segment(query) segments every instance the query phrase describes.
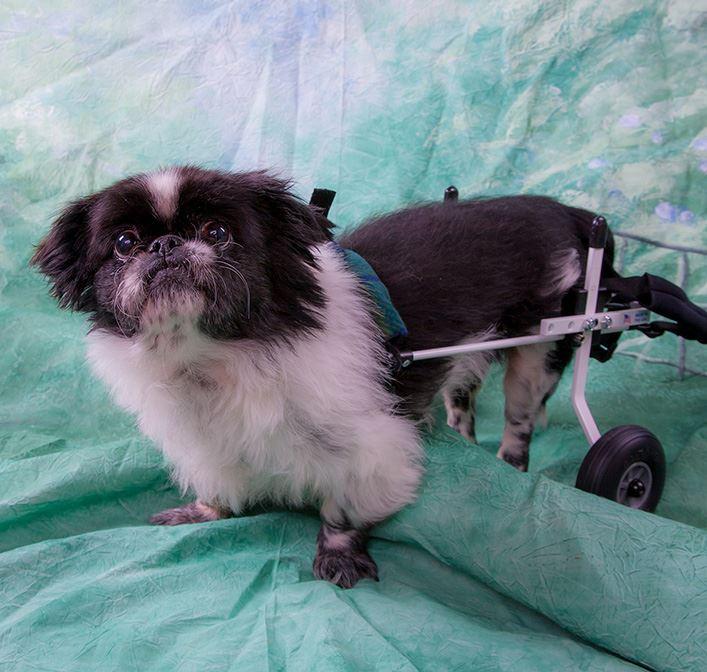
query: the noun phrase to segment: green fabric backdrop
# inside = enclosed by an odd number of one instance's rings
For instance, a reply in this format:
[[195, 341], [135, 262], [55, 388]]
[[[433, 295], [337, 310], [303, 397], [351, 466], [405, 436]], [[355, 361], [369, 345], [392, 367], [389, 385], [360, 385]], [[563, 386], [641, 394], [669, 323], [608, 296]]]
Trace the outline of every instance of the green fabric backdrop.
[[[90, 375], [83, 360], [83, 317], [59, 312], [26, 262], [61, 204], [133, 172], [184, 161], [235, 170], [268, 167], [294, 178], [303, 198], [317, 185], [339, 191], [331, 216], [343, 228], [373, 214], [441, 195], [451, 182], [464, 194], [543, 193], [604, 213], [615, 231], [646, 237], [659, 245], [618, 238], [619, 262], [626, 273], [650, 270], [682, 284], [697, 302], [707, 303], [706, 220], [707, 144], [704, 14], [689, 0], [660, 1], [358, 2], [25, 2], [6, 0], [0, 7], [0, 440], [0, 670], [555, 670], [707, 670], [707, 460], [707, 358], [704, 349], [669, 336], [652, 341], [628, 335], [609, 364], [592, 363], [588, 396], [601, 428], [635, 421], [661, 437], [670, 463], [665, 493], [656, 515], [626, 509], [571, 488], [586, 447], [569, 405], [567, 379], [549, 405], [549, 427], [534, 440], [530, 474], [521, 474], [492, 457], [502, 428], [502, 399], [497, 371], [479, 399], [479, 446], [468, 445], [440, 423], [428, 437], [429, 471], [418, 502], [375, 530], [371, 548], [381, 570], [381, 583], [365, 581], [349, 592], [313, 580], [311, 570], [317, 521], [312, 512], [261, 511], [240, 519], [169, 529], [147, 527], [148, 515], [179, 501], [159, 455]], [[683, 253], [665, 245], [689, 246], [698, 252]]]

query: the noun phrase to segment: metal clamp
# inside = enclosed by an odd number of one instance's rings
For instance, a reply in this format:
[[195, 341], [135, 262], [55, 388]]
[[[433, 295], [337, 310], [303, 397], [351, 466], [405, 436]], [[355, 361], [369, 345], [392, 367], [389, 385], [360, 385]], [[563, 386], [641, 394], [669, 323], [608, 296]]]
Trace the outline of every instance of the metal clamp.
[[633, 307], [623, 310], [600, 312], [588, 315], [581, 314], [542, 319], [540, 323], [540, 334], [550, 336], [577, 333], [588, 331], [599, 331], [612, 332], [625, 330], [640, 325], [647, 324], [650, 320], [650, 311], [641, 307], [636, 303]]

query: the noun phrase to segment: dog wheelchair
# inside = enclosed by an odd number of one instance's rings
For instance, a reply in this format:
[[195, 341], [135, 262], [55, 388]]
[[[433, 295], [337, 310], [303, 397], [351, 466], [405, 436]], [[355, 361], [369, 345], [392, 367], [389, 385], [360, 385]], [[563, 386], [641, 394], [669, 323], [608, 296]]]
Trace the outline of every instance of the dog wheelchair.
[[[683, 290], [666, 279], [648, 274], [637, 277], [601, 277], [602, 264], [609, 233], [605, 218], [598, 216], [592, 222], [583, 285], [571, 289], [564, 298], [561, 314], [542, 319], [530, 335], [413, 351], [399, 351], [389, 344], [389, 354], [393, 370], [405, 369], [418, 361], [452, 357], [474, 352], [497, 350], [532, 344], [571, 339], [576, 349], [571, 390], [572, 405], [590, 448], [581, 465], [575, 483], [577, 488], [615, 501], [623, 505], [652, 512], [660, 501], [666, 473], [666, 459], [661, 443], [651, 431], [638, 425], [621, 425], [601, 433], [587, 403], [585, 392], [590, 357], [604, 363], [612, 357], [623, 330], [639, 330], [651, 339], [668, 332], [707, 345], [707, 312], [690, 301]], [[336, 192], [324, 189], [315, 189], [309, 204], [326, 218]], [[458, 191], [453, 185], [445, 190], [444, 201], [453, 203], [458, 200]], [[651, 321], [651, 311], [669, 320]]]

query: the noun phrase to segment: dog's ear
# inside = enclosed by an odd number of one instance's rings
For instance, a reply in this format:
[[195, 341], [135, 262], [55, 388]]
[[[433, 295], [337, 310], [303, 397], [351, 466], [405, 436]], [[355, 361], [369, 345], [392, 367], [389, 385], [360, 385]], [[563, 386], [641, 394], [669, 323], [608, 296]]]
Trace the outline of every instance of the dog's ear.
[[275, 233], [288, 239], [297, 247], [308, 248], [313, 245], [327, 241], [332, 238], [332, 223], [319, 212], [291, 193], [291, 183], [263, 172], [251, 174], [253, 181], [252, 188], [258, 196], [258, 208], [260, 212], [270, 219], [275, 229]]
[[90, 310], [93, 274], [88, 262], [88, 249], [89, 237], [88, 220], [90, 211], [94, 203], [94, 197], [88, 197], [74, 202], [67, 206], [53, 223], [49, 232], [38, 245], [29, 263], [47, 276], [52, 286], [51, 292], [62, 308], [69, 308], [73, 310]]

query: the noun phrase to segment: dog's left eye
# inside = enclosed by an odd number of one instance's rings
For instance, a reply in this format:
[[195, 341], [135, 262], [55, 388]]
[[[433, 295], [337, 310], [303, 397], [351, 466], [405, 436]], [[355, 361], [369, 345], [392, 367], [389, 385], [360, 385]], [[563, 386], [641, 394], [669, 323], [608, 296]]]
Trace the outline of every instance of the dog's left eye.
[[229, 235], [228, 231], [223, 225], [210, 223], [202, 227], [202, 236], [214, 242], [222, 242], [228, 239]]

